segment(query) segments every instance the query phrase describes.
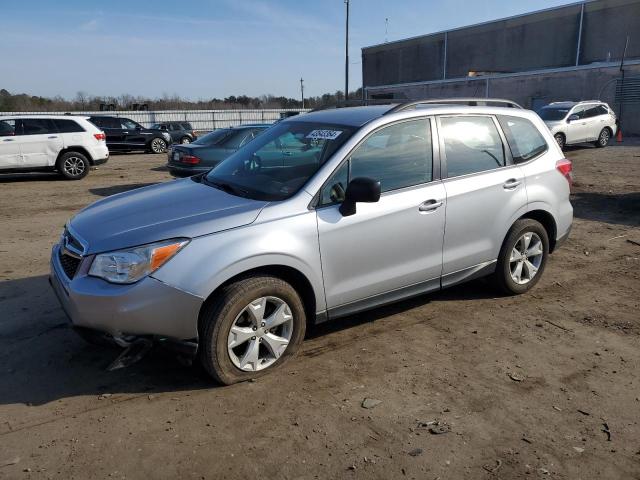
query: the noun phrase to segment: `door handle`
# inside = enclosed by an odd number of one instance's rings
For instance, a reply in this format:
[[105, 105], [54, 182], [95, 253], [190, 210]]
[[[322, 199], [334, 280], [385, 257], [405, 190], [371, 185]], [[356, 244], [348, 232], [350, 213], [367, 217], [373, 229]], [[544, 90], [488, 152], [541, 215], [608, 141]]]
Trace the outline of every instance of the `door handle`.
[[444, 204], [443, 203], [442, 201], [438, 201], [434, 199], [433, 199], [425, 201], [421, 205], [420, 203], [419, 210], [421, 212], [428, 212], [433, 211], [437, 209]]
[[288, 156], [289, 157], [293, 155], [293, 153], [289, 151], [287, 151], [283, 152], [284, 157], [285, 156]]
[[521, 183], [521, 181], [514, 179], [509, 179], [503, 184], [503, 188], [506, 190], [513, 190], [518, 187]]
[[13, 138], [8, 138], [3, 140], [5, 142], [15, 141], [14, 140]]
[[56, 136], [49, 136], [48, 139], [55, 139], [59, 137]]

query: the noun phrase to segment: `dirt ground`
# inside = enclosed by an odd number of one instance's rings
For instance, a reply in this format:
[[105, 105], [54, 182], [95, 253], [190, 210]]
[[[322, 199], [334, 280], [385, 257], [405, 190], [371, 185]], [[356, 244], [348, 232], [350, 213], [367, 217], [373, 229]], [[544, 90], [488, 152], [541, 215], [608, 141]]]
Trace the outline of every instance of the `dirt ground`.
[[[574, 163], [575, 224], [569, 241], [551, 257], [543, 279], [531, 293], [517, 297], [498, 297], [484, 280], [351, 317], [311, 330], [299, 356], [274, 375], [230, 387], [214, 386], [196, 369], [181, 365], [170, 354], [156, 350], [137, 365], [111, 373], [105, 370], [117, 352], [86, 345], [71, 330], [47, 282], [49, 252], [67, 219], [76, 211], [101, 197], [171, 178], [162, 168], [166, 157], [150, 155], [117, 155], [81, 182], [67, 182], [46, 174], [0, 177], [0, 478], [196, 478], [497, 479], [531, 478], [582, 479], [640, 479], [640, 147], [615, 145], [603, 150], [588, 147], [571, 149], [567, 154]], [[362, 408], [364, 398], [380, 401], [372, 408]]]

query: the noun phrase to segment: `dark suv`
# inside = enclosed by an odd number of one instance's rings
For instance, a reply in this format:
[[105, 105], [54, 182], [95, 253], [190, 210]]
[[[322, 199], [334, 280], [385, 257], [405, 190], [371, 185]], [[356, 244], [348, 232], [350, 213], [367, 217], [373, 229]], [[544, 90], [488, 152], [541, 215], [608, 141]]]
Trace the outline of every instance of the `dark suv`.
[[187, 122], [162, 122], [160, 123], [155, 123], [151, 128], [168, 132], [171, 137], [172, 143], [188, 144], [196, 140], [197, 138], [191, 124]]
[[166, 152], [168, 146], [171, 142], [171, 138], [168, 132], [157, 129], [147, 129], [131, 119], [119, 117], [105, 116], [91, 116], [88, 120], [105, 132], [107, 145], [110, 151], [124, 151], [143, 150], [149, 152], [158, 154]]

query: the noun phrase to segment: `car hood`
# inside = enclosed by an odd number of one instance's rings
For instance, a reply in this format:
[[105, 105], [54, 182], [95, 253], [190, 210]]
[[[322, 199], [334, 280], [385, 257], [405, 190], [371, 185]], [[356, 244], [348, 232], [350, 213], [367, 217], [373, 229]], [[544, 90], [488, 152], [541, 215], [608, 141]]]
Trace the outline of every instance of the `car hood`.
[[246, 225], [254, 222], [260, 211], [268, 202], [237, 197], [189, 178], [145, 187], [112, 196], [96, 202], [82, 210], [70, 221], [71, 230], [87, 243], [86, 253], [90, 254], [136, 246], [166, 239], [180, 237], [196, 237]]

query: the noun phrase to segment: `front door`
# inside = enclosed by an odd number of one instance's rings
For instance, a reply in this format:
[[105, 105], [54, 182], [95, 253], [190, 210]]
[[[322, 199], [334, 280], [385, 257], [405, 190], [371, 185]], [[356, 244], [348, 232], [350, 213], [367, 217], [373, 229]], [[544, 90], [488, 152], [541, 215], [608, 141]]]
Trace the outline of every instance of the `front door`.
[[16, 119], [6, 119], [4, 120], [0, 120], [0, 169], [5, 169], [18, 168], [21, 163], [21, 155], [19, 142], [20, 138], [16, 136]]
[[[432, 126], [430, 118], [422, 118], [397, 123], [377, 130], [361, 143], [324, 186], [321, 192], [317, 215], [323, 276], [329, 316], [339, 316], [360, 309], [439, 288], [442, 262], [442, 247], [445, 217], [445, 190], [437, 175], [433, 175], [433, 151]], [[378, 203], [357, 203], [355, 215], [343, 217], [338, 210], [349, 180], [357, 177], [369, 177], [381, 182], [382, 194]]]
[[148, 139], [153, 135], [151, 132], [145, 132], [142, 126], [129, 119], [124, 118], [120, 119], [122, 131], [126, 145], [136, 148], [136, 149], [145, 147]]

